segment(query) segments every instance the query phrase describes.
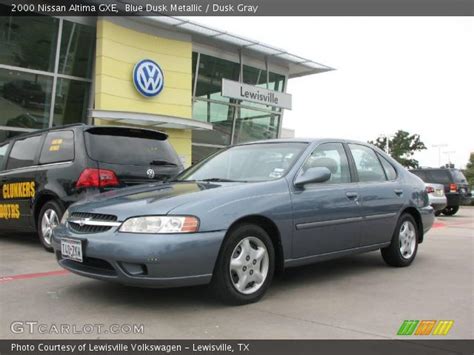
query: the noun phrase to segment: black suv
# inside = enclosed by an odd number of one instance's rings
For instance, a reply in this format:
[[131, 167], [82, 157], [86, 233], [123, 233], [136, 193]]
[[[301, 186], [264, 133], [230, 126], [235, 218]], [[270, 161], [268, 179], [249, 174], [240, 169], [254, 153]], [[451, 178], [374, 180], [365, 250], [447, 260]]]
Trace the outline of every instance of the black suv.
[[47, 250], [52, 251], [50, 243], [52, 229], [58, 224], [69, 205], [89, 195], [117, 188], [156, 181], [163, 181], [178, 174], [183, 168], [181, 161], [167, 139], [167, 134], [151, 130], [125, 127], [91, 126], [80, 124], [39, 131], [26, 135], [18, 136], [0, 144], [0, 183], [1, 187], [0, 212], [0, 231], [32, 232], [37, 231], [40, 241]]
[[457, 213], [461, 204], [470, 204], [471, 196], [466, 178], [460, 170], [452, 168], [429, 168], [427, 169], [416, 169], [409, 171], [421, 178], [425, 183], [436, 183], [444, 185], [444, 191], [447, 198], [447, 207], [441, 211], [444, 215], [451, 216]]

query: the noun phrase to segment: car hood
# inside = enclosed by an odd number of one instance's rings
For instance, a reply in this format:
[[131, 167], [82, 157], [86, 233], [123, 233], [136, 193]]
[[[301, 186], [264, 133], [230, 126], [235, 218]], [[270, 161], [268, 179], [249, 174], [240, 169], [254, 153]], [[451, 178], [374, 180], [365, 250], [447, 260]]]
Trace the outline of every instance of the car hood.
[[84, 212], [116, 215], [120, 221], [135, 215], [157, 215], [169, 213], [171, 210], [189, 202], [194, 202], [204, 198], [209, 198], [209, 195], [214, 195], [216, 190], [236, 188], [238, 186], [247, 185], [243, 183], [188, 182], [176, 182], [174, 183], [161, 183], [142, 185], [110, 191], [100, 194], [79, 202], [70, 207], [70, 212]]

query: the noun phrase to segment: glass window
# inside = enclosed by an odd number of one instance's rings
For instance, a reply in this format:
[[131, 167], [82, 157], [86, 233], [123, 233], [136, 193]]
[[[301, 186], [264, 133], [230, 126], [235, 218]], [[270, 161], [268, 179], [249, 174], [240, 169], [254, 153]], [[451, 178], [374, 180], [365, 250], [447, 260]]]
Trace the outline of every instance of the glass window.
[[29, 137], [15, 141], [10, 154], [7, 164], [7, 170], [30, 166], [34, 165], [35, 161], [36, 155], [40, 147], [41, 139], [41, 135]]
[[176, 179], [181, 180], [213, 180], [217, 181], [222, 180], [249, 182], [274, 180], [284, 176], [307, 146], [307, 143], [262, 143], [260, 144], [251, 144], [231, 147], [192, 167], [187, 170]]
[[89, 102], [89, 97], [90, 83], [81, 81], [58, 78], [57, 82], [56, 97], [53, 122], [53, 127], [74, 123], [82, 122], [86, 122]]
[[245, 65], [243, 67], [243, 81], [244, 83], [265, 88], [267, 87], [266, 82], [267, 84], [267, 74], [265, 69], [260, 69], [253, 67]]
[[359, 181], [364, 182], [386, 181], [385, 173], [377, 157], [375, 152], [370, 148], [362, 145], [356, 144], [349, 144], [355, 163], [359, 177]]
[[[238, 81], [240, 72], [240, 65], [237, 63], [203, 54], [201, 54], [200, 57], [199, 68], [196, 91], [196, 98], [217, 100], [226, 102], [230, 102], [231, 99], [221, 96], [222, 82], [222, 78]], [[194, 67], [191, 69], [195, 70]]]
[[307, 169], [317, 167], [325, 167], [329, 169], [331, 173], [331, 178], [326, 183], [349, 183], [351, 179], [349, 166], [346, 154], [341, 143], [325, 143], [320, 145], [313, 151], [311, 155], [306, 161], [302, 168], [302, 173], [304, 173]]
[[235, 107], [227, 105], [214, 103], [206, 101], [196, 101], [193, 106], [193, 118], [197, 120], [213, 123], [213, 130], [193, 130], [193, 142], [220, 145], [229, 145], [231, 142], [231, 136], [234, 113]]
[[70, 161], [74, 159], [74, 133], [71, 131], [55, 131], [47, 134], [45, 141], [43, 145], [40, 157], [39, 163], [44, 164], [67, 161]]
[[16, 131], [0, 129], [0, 143], [17, 136], [27, 133], [28, 132], [22, 131]]
[[285, 76], [280, 74], [272, 73], [274, 72], [269, 72], [269, 84], [268, 88], [271, 90], [283, 92], [284, 88]]
[[47, 128], [49, 124], [49, 118], [52, 84], [53, 79], [51, 77], [5, 69], [0, 69], [0, 87], [2, 98], [0, 100], [0, 125], [5, 126], [36, 129]]
[[395, 169], [391, 163], [381, 155], [378, 155], [382, 164], [388, 180], [395, 180], [397, 177], [397, 173]]
[[240, 113], [236, 121], [234, 136], [234, 143], [239, 143], [251, 141], [276, 138], [278, 134], [280, 119], [280, 115], [266, 112], [243, 108], [239, 108]]
[[9, 146], [9, 143], [7, 143], [0, 146], [0, 170], [3, 170], [3, 165], [5, 157], [6, 154]]
[[0, 16], [0, 63], [15, 66], [46, 71], [53, 71], [55, 62], [56, 46], [59, 23], [57, 18], [46, 16], [25, 17], [19, 16]]
[[85, 134], [86, 147], [89, 156], [95, 160], [106, 163], [128, 165], [140, 165], [172, 165], [181, 166], [181, 163], [175, 151], [162, 133], [144, 130], [128, 128], [105, 128], [98, 127], [87, 130]]
[[410, 170], [410, 172], [416, 175], [425, 182], [428, 182], [428, 179], [426, 174], [425, 171], [417, 170]]
[[58, 73], [74, 76], [91, 78], [92, 74], [92, 66], [94, 54], [95, 40], [95, 28], [93, 27], [67, 21], [63, 21], [63, 30], [61, 39], [61, 43]]
[[201, 161], [220, 150], [221, 148], [208, 147], [204, 146], [194, 145], [192, 147], [192, 163], [193, 165]]
[[457, 170], [451, 170], [451, 172], [453, 176], [455, 181], [458, 182], [462, 183], [466, 183], [466, 178], [462, 172], [463, 171]]
[[427, 172], [428, 176], [427, 177], [429, 181], [426, 182], [445, 184], [448, 184], [452, 182], [452, 180], [448, 170], [442, 169], [438, 169], [440, 170], [428, 170]]

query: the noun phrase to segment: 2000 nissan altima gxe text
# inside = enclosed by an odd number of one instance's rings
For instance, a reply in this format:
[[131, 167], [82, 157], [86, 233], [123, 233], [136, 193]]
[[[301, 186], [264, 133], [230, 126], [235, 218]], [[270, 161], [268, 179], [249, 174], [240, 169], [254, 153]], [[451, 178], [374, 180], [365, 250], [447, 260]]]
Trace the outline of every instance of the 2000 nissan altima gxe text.
[[254, 302], [264, 295], [276, 270], [351, 254], [381, 249], [382, 256], [389, 265], [401, 267], [410, 265], [416, 256], [418, 247], [435, 219], [423, 182], [383, 152], [367, 144], [353, 141], [328, 139], [308, 140], [294, 139], [264, 141], [234, 146], [219, 152], [180, 174], [175, 180], [108, 192], [98, 197], [71, 206], [54, 232], [53, 245], [60, 265], [80, 275], [144, 287], [171, 287], [210, 283], [217, 295], [234, 304]]

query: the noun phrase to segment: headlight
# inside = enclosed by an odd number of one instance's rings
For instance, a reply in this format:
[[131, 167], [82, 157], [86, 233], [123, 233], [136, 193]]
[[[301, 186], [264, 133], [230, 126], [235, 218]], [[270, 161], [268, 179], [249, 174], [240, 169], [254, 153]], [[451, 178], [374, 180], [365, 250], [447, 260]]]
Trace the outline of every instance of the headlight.
[[69, 209], [67, 209], [64, 213], [61, 219], [61, 222], [60, 223], [64, 225], [66, 223], [69, 216]]
[[199, 225], [199, 221], [196, 217], [190, 216], [146, 216], [142, 217], [135, 217], [127, 219], [121, 226], [119, 230], [120, 232], [139, 233], [148, 233], [152, 234], [169, 233], [188, 233], [197, 232]]

